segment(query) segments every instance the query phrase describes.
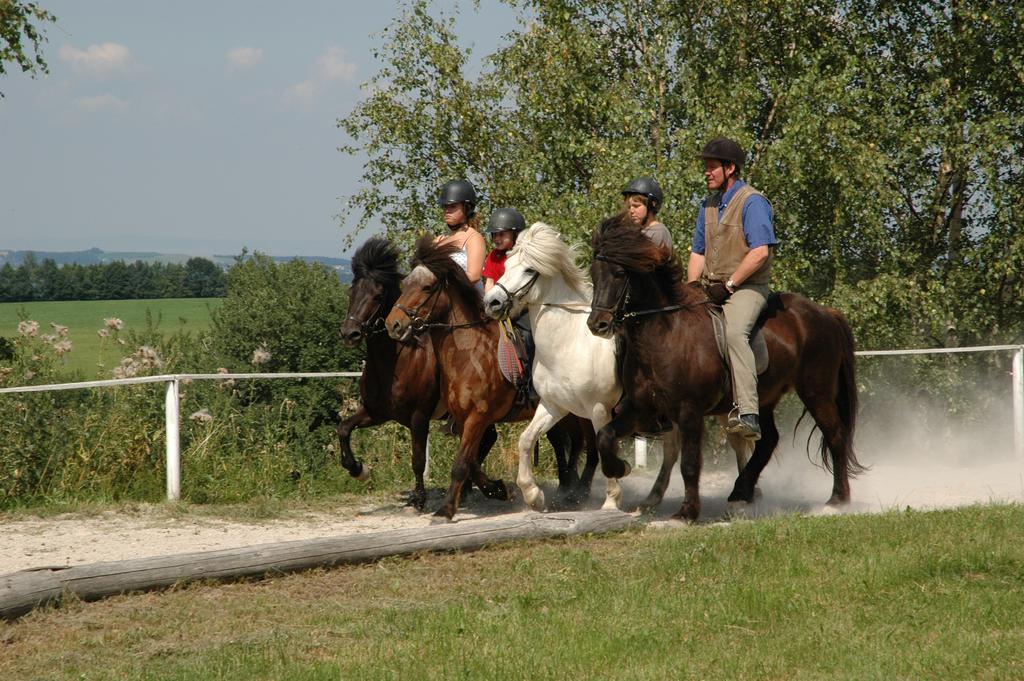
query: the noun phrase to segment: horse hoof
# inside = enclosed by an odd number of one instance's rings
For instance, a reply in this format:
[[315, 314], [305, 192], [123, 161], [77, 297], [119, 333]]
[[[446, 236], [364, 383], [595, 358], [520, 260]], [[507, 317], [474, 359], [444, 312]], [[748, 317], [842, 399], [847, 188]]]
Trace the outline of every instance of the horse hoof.
[[360, 473], [356, 478], [359, 482], [366, 482], [370, 479], [371, 471], [371, 467], [367, 465], [364, 465]]
[[746, 501], [729, 501], [728, 504], [727, 516], [735, 518], [743, 518], [747, 517], [749, 505]]
[[535, 511], [543, 511], [545, 507], [545, 497], [542, 490], [536, 488], [535, 492], [532, 491], [528, 492], [524, 491], [524, 499], [530, 508]]
[[819, 509], [817, 515], [824, 516], [838, 515], [842, 513], [842, 509], [837, 506], [832, 504], [826, 504]]
[[635, 510], [642, 515], [654, 515], [657, 511], [660, 502], [645, 501], [639, 504], [638, 504]]
[[755, 486], [753, 494], [753, 499], [756, 500], [761, 499], [763, 495], [761, 490], [759, 487]]
[[449, 524], [453, 522], [453, 518], [449, 517], [441, 512], [437, 512], [431, 517], [430, 524], [433, 525], [444, 525]]
[[606, 498], [606, 499], [601, 508], [601, 510], [619, 510], [619, 506], [617, 500], [613, 498]]

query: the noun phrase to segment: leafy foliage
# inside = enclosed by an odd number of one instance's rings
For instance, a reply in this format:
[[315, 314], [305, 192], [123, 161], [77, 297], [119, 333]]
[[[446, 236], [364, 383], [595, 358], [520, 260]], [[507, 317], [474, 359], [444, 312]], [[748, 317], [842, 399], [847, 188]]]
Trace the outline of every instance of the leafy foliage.
[[414, 235], [440, 217], [432, 202], [437, 187], [448, 178], [465, 175], [484, 191], [484, 208], [515, 205], [531, 220], [544, 219], [581, 244], [601, 217], [619, 208], [621, 187], [636, 175], [653, 173], [667, 191], [662, 217], [685, 253], [704, 188], [695, 154], [705, 140], [718, 135], [734, 136], [750, 153], [743, 175], [772, 200], [781, 244], [776, 262], [776, 287], [805, 293], [848, 313], [861, 347], [959, 345], [980, 342], [1014, 342], [1024, 337], [1024, 163], [1024, 42], [1024, 5], [981, 0], [938, 2], [859, 0], [727, 0], [712, 4], [690, 0], [508, 0], [524, 18], [474, 73], [472, 55], [460, 45], [456, 20], [431, 16], [423, 0], [412, 3], [385, 33], [376, 57], [385, 65], [368, 83], [369, 96], [338, 123], [353, 141], [342, 150], [369, 156], [360, 188], [349, 200], [346, 214], [359, 214], [361, 226], [378, 219], [393, 237], [410, 244]]
[[[10, 61], [23, 71], [34, 75], [38, 72], [48, 73], [48, 67], [41, 51], [41, 44], [46, 40], [43, 30], [36, 23], [56, 21], [56, 16], [40, 7], [37, 3], [18, 0], [0, 0], [0, 75], [6, 74], [6, 63]], [[4, 96], [0, 90], [0, 99]]]

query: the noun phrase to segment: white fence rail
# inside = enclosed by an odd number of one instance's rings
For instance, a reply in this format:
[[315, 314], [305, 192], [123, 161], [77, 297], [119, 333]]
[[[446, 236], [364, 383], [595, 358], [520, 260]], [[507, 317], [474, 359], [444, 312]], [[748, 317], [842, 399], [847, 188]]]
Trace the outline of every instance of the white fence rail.
[[[179, 388], [181, 381], [194, 380], [330, 378], [362, 376], [360, 372], [295, 372], [291, 373], [252, 373], [178, 374], [6, 388], [0, 389], [0, 394], [37, 392], [155, 383], [165, 383], [166, 460], [167, 498], [172, 501], [180, 499], [181, 462], [180, 457], [180, 439]], [[1024, 463], [1024, 345], [998, 345], [954, 348], [866, 351], [857, 351], [858, 356], [911, 355], [1014, 351], [1012, 363], [1012, 390], [1014, 445], [1018, 460]], [[642, 447], [643, 457], [646, 461], [646, 441]]]
[[180, 457], [180, 436], [179, 391], [181, 380], [275, 379], [357, 377], [361, 376], [361, 372], [292, 372], [290, 373], [228, 373], [206, 374], [178, 374], [57, 384], [29, 386], [0, 389], [0, 394], [9, 393], [21, 393], [92, 388], [119, 385], [132, 385], [158, 383], [165, 383], [166, 462], [166, 483], [168, 500], [177, 501], [180, 497], [181, 462]]

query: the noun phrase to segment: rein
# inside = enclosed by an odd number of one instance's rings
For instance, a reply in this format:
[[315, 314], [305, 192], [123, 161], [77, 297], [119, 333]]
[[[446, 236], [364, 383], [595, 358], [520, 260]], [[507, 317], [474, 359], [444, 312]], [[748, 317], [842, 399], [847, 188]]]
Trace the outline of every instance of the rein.
[[[624, 311], [622, 308], [629, 303], [630, 284], [628, 277], [623, 287], [616, 302], [613, 307], [593, 306], [594, 310], [611, 313], [614, 323], [619, 324], [629, 319], [656, 314], [679, 311], [705, 305], [711, 304], [711, 300], [705, 300], [692, 303], [670, 305], [656, 308]], [[621, 265], [603, 254], [594, 255], [594, 259]]]

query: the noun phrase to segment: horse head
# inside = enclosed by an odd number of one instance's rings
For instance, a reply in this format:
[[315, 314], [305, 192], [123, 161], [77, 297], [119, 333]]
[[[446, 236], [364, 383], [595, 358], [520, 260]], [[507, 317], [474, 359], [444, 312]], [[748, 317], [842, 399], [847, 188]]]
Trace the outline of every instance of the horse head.
[[519, 235], [516, 244], [506, 260], [504, 274], [484, 298], [484, 308], [487, 314], [494, 318], [516, 316], [524, 304], [548, 299], [548, 289], [553, 282], [559, 281], [579, 295], [589, 299], [589, 284], [585, 275], [575, 265], [576, 251], [563, 240], [560, 234], [551, 226], [538, 222]]
[[681, 269], [677, 261], [629, 222], [625, 213], [604, 219], [592, 238], [593, 256], [590, 272], [593, 285], [592, 310], [588, 319], [588, 326], [594, 335], [607, 338], [612, 336], [631, 308], [648, 308], [677, 302], [681, 293]]
[[435, 245], [431, 235], [427, 234], [418, 240], [411, 263], [412, 271], [402, 280], [401, 293], [385, 319], [385, 328], [392, 338], [401, 342], [407, 342], [433, 324], [444, 324], [456, 306], [469, 321], [479, 321], [482, 317], [481, 300], [474, 286], [470, 283], [464, 270], [451, 256], [460, 249], [455, 244]]
[[352, 260], [354, 279], [349, 292], [348, 316], [341, 327], [340, 334], [347, 343], [354, 345], [364, 338], [383, 330], [385, 315], [398, 297], [402, 275], [398, 270], [399, 253], [395, 246], [384, 238], [372, 238], [363, 244], [355, 253]]

